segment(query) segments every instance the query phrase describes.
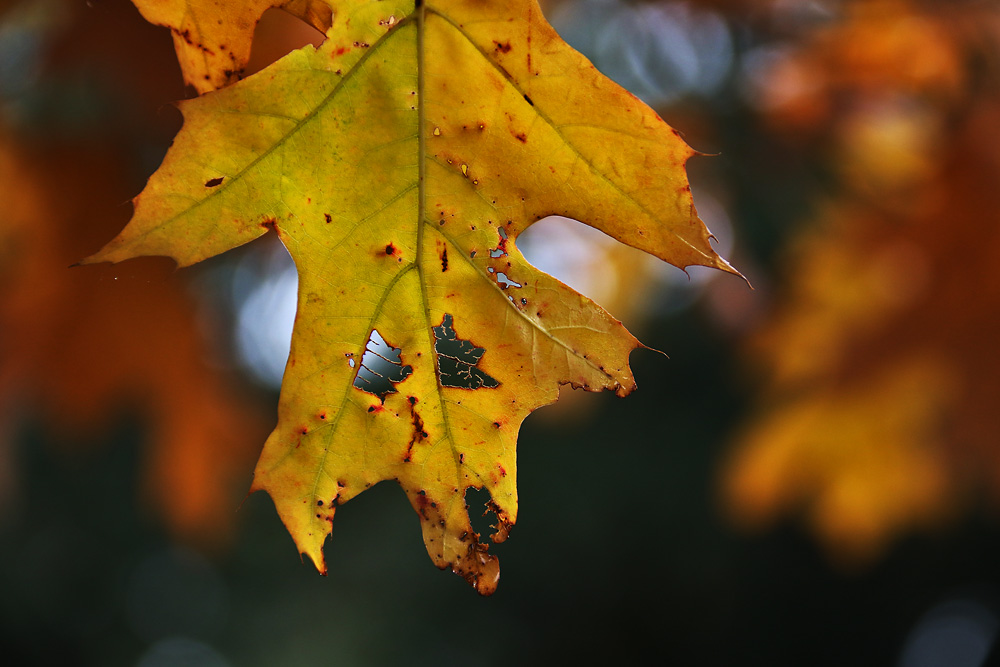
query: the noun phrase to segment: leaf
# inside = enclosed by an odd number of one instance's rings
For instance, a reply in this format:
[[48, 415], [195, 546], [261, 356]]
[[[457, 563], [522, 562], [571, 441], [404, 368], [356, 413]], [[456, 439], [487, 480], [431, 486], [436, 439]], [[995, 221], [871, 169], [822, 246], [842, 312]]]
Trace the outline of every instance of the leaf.
[[170, 28], [185, 81], [201, 94], [230, 84], [239, 78], [249, 60], [254, 29], [264, 11], [273, 7], [280, 7], [325, 32], [332, 22], [331, 6], [320, 0], [210, 0], [193, 4], [188, 0], [132, 0], [148, 22]]
[[515, 449], [518, 426], [529, 412], [556, 399], [560, 384], [626, 394], [635, 387], [627, 356], [639, 343], [605, 310], [527, 263], [514, 244], [519, 233], [546, 215], [573, 217], [680, 267], [699, 263], [735, 273], [709, 246], [710, 235], [695, 213], [683, 166], [693, 153], [654, 112], [607, 79], [557, 37], [533, 0], [511, 2], [356, 0], [344, 2], [323, 46], [302, 48], [241, 83], [180, 105], [186, 122], [162, 166], [136, 201], [130, 226], [88, 262], [117, 261], [143, 254], [167, 254], [186, 266], [275, 230], [292, 255], [300, 276], [298, 312], [279, 405], [279, 421], [257, 464], [253, 488], [267, 490], [301, 552], [325, 572], [322, 547], [337, 507], [383, 479], [397, 479], [420, 517], [426, 548], [439, 568], [450, 567], [487, 595], [497, 586], [498, 565], [470, 524], [464, 497], [468, 487], [488, 489], [498, 522], [492, 541], [502, 542], [516, 519]]

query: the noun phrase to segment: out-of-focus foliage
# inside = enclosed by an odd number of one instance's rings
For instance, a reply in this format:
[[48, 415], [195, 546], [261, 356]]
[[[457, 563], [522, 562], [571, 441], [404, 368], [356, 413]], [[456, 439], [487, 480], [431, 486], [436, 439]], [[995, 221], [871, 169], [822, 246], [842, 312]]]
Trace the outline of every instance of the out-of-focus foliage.
[[[91, 139], [67, 138], [62, 127], [46, 138], [30, 125], [37, 117], [22, 116], [19, 123], [0, 118], [0, 200], [4, 206], [0, 229], [0, 272], [5, 286], [0, 296], [0, 334], [3, 343], [0, 389], [0, 502], [16, 505], [18, 470], [11, 443], [29, 415], [40, 421], [63, 448], [97, 447], [129, 411], [143, 415], [149, 429], [142, 494], [179, 538], [206, 546], [220, 546], [231, 537], [233, 513], [256, 449], [252, 442], [266, 423], [241, 404], [225, 371], [208, 363], [204, 318], [185, 283], [176, 279], [165, 262], [144, 261], [123, 272], [106, 269], [69, 269], [70, 265], [94, 249], [119, 225], [127, 211], [119, 205], [109, 214], [108, 203], [126, 201], [135, 179], [129, 174], [134, 158], [120, 139], [97, 125], [87, 129], [99, 135]], [[64, 33], [52, 51], [55, 59], [62, 48], [71, 53], [101, 33]], [[7, 101], [13, 119], [34, 103], [29, 93]], [[80, 116], [62, 119], [71, 123], [87, 123]], [[33, 21], [45, 19], [29, 10], [24, 13]], [[63, 100], [71, 113], [76, 100]], [[64, 25], [66, 13], [54, 14]]]
[[990, 488], [1000, 477], [1000, 359], [995, 352], [1000, 333], [1000, 238], [997, 223], [1000, 193], [1000, 9], [993, 3], [927, 3], [888, 1], [845, 3], [823, 24], [759, 58], [746, 86], [773, 134], [797, 152], [815, 151], [827, 165], [831, 184], [813, 224], [786, 249], [787, 285], [747, 355], [766, 378], [757, 413], [746, 427], [724, 476], [729, 510], [744, 522], [755, 524], [800, 507], [837, 560], [858, 563], [880, 554], [891, 538], [916, 526], [934, 524], [969, 497], [973, 481]]

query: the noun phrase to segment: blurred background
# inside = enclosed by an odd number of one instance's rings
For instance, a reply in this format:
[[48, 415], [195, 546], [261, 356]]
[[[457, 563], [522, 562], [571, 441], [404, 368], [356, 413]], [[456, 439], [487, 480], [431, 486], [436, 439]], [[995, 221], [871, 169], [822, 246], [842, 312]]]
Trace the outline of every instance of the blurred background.
[[[277, 393], [294, 315], [295, 271], [274, 236], [182, 272], [162, 257], [69, 269], [118, 233], [182, 121], [172, 102], [194, 94], [184, 87], [168, 30], [146, 24], [128, 0], [0, 0], [0, 543], [0, 651], [6, 664], [142, 665], [486, 665], [648, 660], [681, 665], [982, 665], [994, 646], [1000, 621], [1000, 405], [1000, 6], [994, 1], [843, 0], [551, 1], [542, 5], [557, 30], [601, 70], [650, 104], [701, 153], [688, 164], [696, 202], [720, 249], [754, 284], [693, 267], [689, 275], [634, 253], [575, 221], [548, 218], [517, 240], [530, 260], [601, 303], [645, 343], [670, 357], [638, 349], [631, 358], [640, 389], [625, 400], [572, 391], [526, 420], [519, 440], [520, 516], [511, 541], [492, 547], [502, 560], [502, 582], [493, 598], [480, 599], [460, 578], [435, 570], [424, 551], [418, 523], [397, 485], [381, 483], [340, 510], [327, 550], [328, 578], [302, 563], [266, 495], [245, 496], [256, 456], [276, 417]], [[258, 28], [250, 70], [322, 36], [290, 15], [269, 9]]]

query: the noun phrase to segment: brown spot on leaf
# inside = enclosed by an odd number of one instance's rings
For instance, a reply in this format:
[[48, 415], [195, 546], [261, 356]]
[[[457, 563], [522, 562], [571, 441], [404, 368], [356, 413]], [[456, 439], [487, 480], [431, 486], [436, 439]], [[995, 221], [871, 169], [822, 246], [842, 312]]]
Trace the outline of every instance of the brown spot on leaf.
[[412, 431], [411, 437], [407, 447], [406, 453], [404, 457], [404, 462], [411, 462], [413, 446], [427, 439], [428, 435], [424, 428], [424, 423], [418, 412], [414, 408], [415, 398], [410, 404]]
[[216, 177], [209, 180], [205, 182], [205, 187], [209, 188], [213, 188], [219, 185], [223, 182], [223, 177]]
[[492, 541], [498, 544], [504, 542], [508, 537], [513, 524], [505, 519], [506, 514], [492, 498], [487, 504], [487, 508], [494, 513], [497, 518], [498, 524], [493, 527], [497, 530], [491, 537]]

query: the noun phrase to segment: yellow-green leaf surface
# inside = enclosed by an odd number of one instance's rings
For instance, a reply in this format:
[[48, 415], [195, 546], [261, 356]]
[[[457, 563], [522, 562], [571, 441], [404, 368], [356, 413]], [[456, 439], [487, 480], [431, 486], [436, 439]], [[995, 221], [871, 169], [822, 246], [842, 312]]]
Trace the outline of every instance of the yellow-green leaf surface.
[[322, 547], [337, 507], [381, 480], [398, 480], [419, 515], [428, 552], [439, 568], [451, 567], [485, 594], [496, 589], [498, 565], [470, 524], [464, 497], [468, 487], [486, 488], [499, 521], [493, 541], [503, 541], [517, 516], [515, 444], [520, 423], [529, 412], [556, 399], [561, 384], [626, 394], [636, 387], [627, 360], [637, 341], [605, 310], [527, 263], [513, 242], [530, 224], [553, 213], [577, 219], [680, 267], [696, 263], [733, 271], [710, 247], [708, 232], [694, 211], [683, 165], [693, 153], [654, 112], [600, 74], [556, 35], [533, 0], [354, 0], [341, 3], [323, 46], [299, 50], [240, 83], [182, 104], [186, 123], [161, 167], [135, 202], [135, 216], [123, 233], [89, 261], [118, 261], [138, 255], [169, 255], [184, 266], [233, 248], [274, 229], [292, 255], [300, 276], [297, 317], [280, 399], [279, 420], [256, 466], [253, 489], [266, 489], [301, 552], [325, 572]]

